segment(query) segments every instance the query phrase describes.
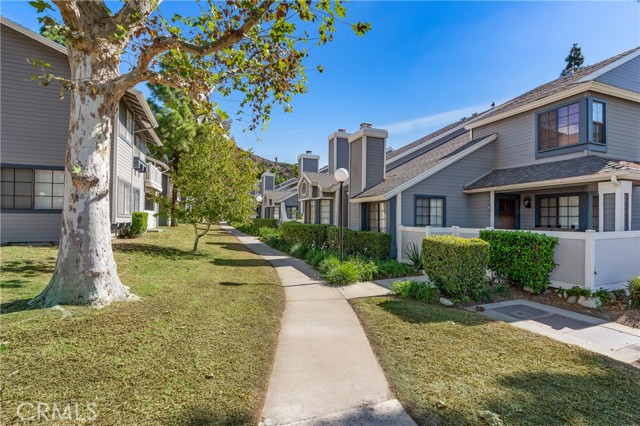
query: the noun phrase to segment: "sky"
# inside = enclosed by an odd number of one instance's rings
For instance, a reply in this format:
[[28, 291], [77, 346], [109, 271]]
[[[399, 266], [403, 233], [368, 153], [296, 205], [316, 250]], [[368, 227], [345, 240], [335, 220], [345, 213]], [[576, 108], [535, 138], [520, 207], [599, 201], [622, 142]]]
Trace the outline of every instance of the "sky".
[[[292, 100], [293, 113], [286, 113], [275, 106], [267, 130], [254, 132], [243, 131], [246, 123], [235, 121], [231, 133], [240, 146], [268, 159], [295, 162], [298, 154], [310, 150], [321, 156], [321, 164], [326, 164], [328, 147], [327, 137], [341, 127], [353, 133], [363, 121], [389, 131], [387, 146], [398, 148], [463, 117], [488, 109], [493, 101], [497, 105], [539, 85], [558, 77], [565, 64], [565, 59], [573, 43], [579, 44], [585, 57], [585, 65], [592, 64], [640, 45], [640, 2], [428, 2], [354, 1], [347, 4], [347, 20], [371, 22], [372, 30], [363, 37], [356, 36], [347, 25], [338, 25], [333, 43], [312, 49], [307, 60], [308, 92]], [[24, 2], [0, 1], [1, 14], [35, 31], [38, 27], [36, 10]], [[197, 8], [190, 2], [165, 2], [160, 6], [168, 12], [178, 8], [184, 13]], [[221, 104], [232, 116], [239, 107], [233, 98]], [[323, 65], [324, 73], [316, 71], [317, 65]]]

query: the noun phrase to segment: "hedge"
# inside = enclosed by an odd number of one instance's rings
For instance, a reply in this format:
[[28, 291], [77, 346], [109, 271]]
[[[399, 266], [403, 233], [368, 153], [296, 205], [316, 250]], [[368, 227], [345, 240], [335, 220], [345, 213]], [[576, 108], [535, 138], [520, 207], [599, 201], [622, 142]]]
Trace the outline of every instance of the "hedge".
[[256, 218], [253, 220], [256, 228], [256, 232], [260, 233], [259, 232], [260, 228], [266, 227], [267, 228], [277, 228], [278, 226], [278, 221], [279, 220], [275, 219]]
[[131, 224], [129, 228], [126, 232], [126, 235], [131, 238], [136, 238], [143, 234], [147, 230], [148, 224], [148, 212], [132, 212], [132, 220]]
[[558, 238], [548, 236], [548, 235], [522, 231], [506, 231], [480, 230], [480, 238], [490, 243], [489, 269], [505, 277], [510, 280], [531, 288], [538, 294], [548, 288], [550, 282], [549, 275], [557, 265], [554, 261], [554, 249], [558, 242]]
[[295, 244], [300, 243], [320, 247], [327, 247], [327, 232], [331, 225], [313, 224], [305, 224], [291, 221], [283, 223], [280, 228], [282, 232], [282, 239], [290, 244]]
[[424, 238], [422, 246], [425, 273], [438, 289], [448, 297], [453, 299], [466, 301], [470, 298], [477, 299], [483, 290], [490, 250], [489, 244], [481, 239], [475, 238], [470, 239], [451, 236], [433, 236]]
[[[351, 255], [360, 255], [370, 258], [383, 260], [388, 258], [392, 240], [392, 235], [385, 233], [367, 231], [355, 231], [344, 228], [344, 251]], [[328, 229], [328, 247], [335, 249], [339, 248], [340, 229], [334, 226]]]

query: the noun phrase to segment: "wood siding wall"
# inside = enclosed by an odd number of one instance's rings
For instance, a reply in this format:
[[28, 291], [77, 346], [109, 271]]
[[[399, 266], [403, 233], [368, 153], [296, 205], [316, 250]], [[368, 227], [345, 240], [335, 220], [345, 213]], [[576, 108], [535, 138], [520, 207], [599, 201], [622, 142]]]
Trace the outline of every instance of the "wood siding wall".
[[495, 147], [493, 142], [442, 170], [430, 177], [402, 192], [402, 211], [401, 224], [407, 226], [415, 226], [415, 195], [423, 195], [442, 196], [446, 197], [445, 206], [445, 226], [473, 227], [487, 218], [486, 209], [488, 205], [480, 202], [471, 203], [471, 196], [463, 193], [463, 187], [467, 184], [490, 172], [493, 168]]
[[366, 139], [366, 188], [369, 188], [383, 181], [385, 170], [385, 140], [382, 138], [378, 138], [367, 136]]
[[362, 138], [361, 138], [350, 143], [350, 180], [349, 184], [350, 190], [350, 196], [353, 197], [363, 191], [362, 182]]
[[640, 57], [636, 57], [606, 73], [596, 78], [595, 80], [603, 83], [624, 89], [637, 92], [640, 91]]

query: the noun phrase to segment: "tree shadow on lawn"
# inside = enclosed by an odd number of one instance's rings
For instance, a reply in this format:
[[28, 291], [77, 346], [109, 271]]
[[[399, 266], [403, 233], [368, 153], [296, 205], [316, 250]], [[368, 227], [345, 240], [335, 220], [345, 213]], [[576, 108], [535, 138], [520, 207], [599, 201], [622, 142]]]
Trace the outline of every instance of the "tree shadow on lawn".
[[445, 307], [434, 304], [429, 304], [406, 299], [390, 299], [377, 304], [381, 308], [390, 313], [395, 315], [404, 321], [410, 323], [420, 324], [448, 322], [469, 326], [481, 325], [490, 320], [473, 313], [467, 312], [455, 307]]
[[211, 245], [218, 246], [223, 249], [229, 250], [231, 251], [246, 252], [248, 251], [242, 243], [222, 242], [206, 242], [207, 245]]
[[50, 274], [54, 271], [56, 260], [55, 258], [49, 258], [45, 260], [38, 260], [36, 261], [28, 259], [20, 260], [11, 260], [2, 262], [2, 274], [11, 273], [18, 274], [25, 277], [34, 277], [43, 274]]
[[174, 260], [192, 260], [207, 256], [206, 253], [187, 251], [182, 250], [170, 247], [165, 247], [148, 244], [136, 243], [122, 243], [113, 245], [113, 251], [121, 253], [139, 253], [147, 255], [162, 257]]
[[170, 425], [191, 426], [231, 426], [252, 424], [252, 417], [249, 415], [243, 415], [238, 413], [228, 414], [217, 412], [207, 407], [195, 407], [187, 410], [171, 419], [170, 418], [166, 424]]
[[21, 288], [25, 286], [23, 285], [30, 282], [26, 280], [14, 279], [10, 279], [8, 280], [4, 280], [0, 281], [0, 289], [10, 289]]
[[266, 260], [261, 259], [235, 259], [217, 258], [213, 260], [212, 259], [211, 263], [217, 266], [244, 267], [262, 267], [267, 266]]

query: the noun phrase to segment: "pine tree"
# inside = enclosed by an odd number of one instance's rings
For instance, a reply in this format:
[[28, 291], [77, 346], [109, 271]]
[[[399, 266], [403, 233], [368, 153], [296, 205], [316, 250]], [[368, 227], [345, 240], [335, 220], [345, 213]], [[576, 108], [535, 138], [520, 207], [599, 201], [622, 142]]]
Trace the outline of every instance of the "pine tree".
[[565, 59], [566, 64], [565, 69], [563, 69], [560, 75], [562, 77], [566, 76], [571, 72], [573, 72], [581, 68], [584, 61], [584, 57], [578, 44], [574, 43], [568, 55]]

